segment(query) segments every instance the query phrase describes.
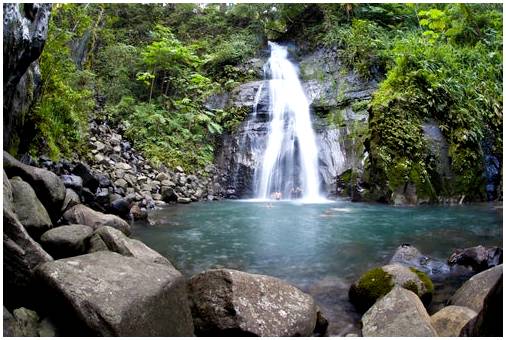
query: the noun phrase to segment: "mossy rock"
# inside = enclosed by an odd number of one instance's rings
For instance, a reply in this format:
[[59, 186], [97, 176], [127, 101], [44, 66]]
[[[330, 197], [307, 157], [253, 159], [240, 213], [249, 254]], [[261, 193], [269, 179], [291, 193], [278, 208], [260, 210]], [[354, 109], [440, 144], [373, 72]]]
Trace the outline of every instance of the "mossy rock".
[[355, 306], [359, 312], [364, 312], [370, 308], [377, 300], [385, 295], [396, 285], [398, 285], [413, 292], [419, 296], [423, 303], [427, 306], [431, 302], [433, 291], [433, 285], [431, 280], [426, 274], [415, 269], [398, 264], [392, 264], [376, 268], [369, 271], [362, 275], [358, 281], [352, 284], [349, 291], [349, 296], [350, 300]]

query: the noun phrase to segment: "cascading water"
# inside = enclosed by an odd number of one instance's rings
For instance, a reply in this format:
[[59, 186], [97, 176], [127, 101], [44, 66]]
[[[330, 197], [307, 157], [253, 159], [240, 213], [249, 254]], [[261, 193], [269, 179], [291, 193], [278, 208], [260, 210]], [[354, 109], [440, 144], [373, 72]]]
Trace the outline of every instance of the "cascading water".
[[309, 104], [299, 80], [296, 67], [288, 59], [287, 48], [275, 43], [269, 42], [271, 53], [270, 57], [264, 68], [270, 78], [268, 82], [270, 102], [269, 112], [270, 120], [267, 143], [261, 166], [256, 169], [255, 176], [256, 194], [258, 199], [269, 199], [273, 193], [280, 192], [283, 198], [301, 197], [305, 202], [318, 202], [323, 200], [319, 191], [318, 158], [318, 150], [315, 136], [310, 119]]

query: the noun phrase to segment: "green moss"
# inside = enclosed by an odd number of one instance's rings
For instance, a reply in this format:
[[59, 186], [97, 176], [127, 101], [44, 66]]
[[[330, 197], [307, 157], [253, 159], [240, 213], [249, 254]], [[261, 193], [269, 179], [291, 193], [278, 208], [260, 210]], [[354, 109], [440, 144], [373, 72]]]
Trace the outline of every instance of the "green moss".
[[370, 100], [364, 100], [360, 101], [356, 101], [352, 103], [352, 109], [354, 112], [358, 112], [367, 110], [367, 108], [370, 102]]
[[417, 268], [411, 267], [410, 266], [410, 270], [417, 275], [419, 279], [423, 282], [427, 290], [427, 293], [432, 295], [434, 291], [434, 287], [432, 281], [429, 276], [425, 273], [416, 269]]
[[411, 280], [407, 280], [402, 286], [402, 287], [411, 291], [418, 295], [418, 288], [417, 284], [413, 281]]
[[393, 287], [394, 283], [391, 275], [386, 272], [381, 268], [374, 268], [363, 275], [356, 284], [353, 284], [350, 289], [349, 296], [352, 303], [354, 303], [359, 311], [364, 311], [371, 307], [377, 299], [387, 294]]

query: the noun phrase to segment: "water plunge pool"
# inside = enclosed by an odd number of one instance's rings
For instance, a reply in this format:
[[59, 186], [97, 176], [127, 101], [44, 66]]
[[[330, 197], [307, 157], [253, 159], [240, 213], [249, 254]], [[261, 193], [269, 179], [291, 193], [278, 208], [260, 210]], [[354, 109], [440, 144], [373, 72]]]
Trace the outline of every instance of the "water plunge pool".
[[[330, 322], [329, 331], [336, 336], [357, 331], [359, 316], [349, 302], [347, 295], [350, 284], [369, 268], [387, 264], [398, 246], [404, 243], [411, 243], [424, 254], [444, 262], [454, 249], [479, 245], [490, 246], [502, 246], [502, 217], [491, 204], [483, 204], [449, 207], [436, 206], [401, 208], [377, 204], [353, 203], [344, 200], [325, 204], [303, 204], [287, 201], [274, 201], [269, 208], [267, 202], [251, 202], [236, 200], [213, 202], [200, 202], [189, 205], [177, 205], [154, 211], [149, 216], [154, 225], [136, 222], [133, 229], [133, 237], [139, 239], [166, 257], [188, 277], [204, 270], [222, 267], [277, 277], [287, 281], [313, 296]], [[433, 303], [435, 309], [466, 279], [461, 275], [457, 277], [434, 278], [436, 290]]]

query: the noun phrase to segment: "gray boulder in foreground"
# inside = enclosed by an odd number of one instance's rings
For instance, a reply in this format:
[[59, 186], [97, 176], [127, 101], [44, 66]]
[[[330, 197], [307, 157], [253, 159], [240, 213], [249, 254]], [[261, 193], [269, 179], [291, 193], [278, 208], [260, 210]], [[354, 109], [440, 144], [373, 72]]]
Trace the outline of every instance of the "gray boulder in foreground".
[[125, 221], [119, 217], [111, 214], [105, 214], [94, 210], [82, 204], [78, 204], [73, 206], [64, 213], [63, 216], [64, 221], [70, 224], [77, 224], [86, 225], [96, 229], [100, 227], [105, 225], [113, 227], [121, 231], [126, 235], [130, 235], [130, 225]]
[[[173, 268], [173, 267], [169, 260], [147, 246], [139, 240], [131, 239], [126, 236], [120, 231], [114, 228], [107, 226], [99, 227], [95, 232], [94, 237], [99, 237], [108, 250], [118, 253], [125, 256], [131, 256], [139, 259], [145, 261], [169, 266]], [[93, 242], [99, 242], [96, 238]]]
[[12, 187], [13, 203], [13, 208], [18, 218], [21, 223], [29, 233], [31, 235], [37, 239], [46, 231], [52, 227], [52, 223], [49, 215], [43, 205], [36, 196], [35, 192], [30, 185], [19, 177], [13, 177], [10, 181]]
[[55, 258], [61, 258], [75, 256], [84, 254], [89, 244], [87, 244], [93, 233], [93, 229], [91, 227], [84, 225], [66, 225], [64, 226], [56, 227], [44, 233], [41, 237], [41, 245]]
[[476, 317], [477, 313], [471, 309], [461, 306], [447, 306], [431, 316], [431, 322], [433, 326], [436, 330], [439, 336], [450, 337], [454, 337], [459, 336], [462, 329], [470, 320]]
[[483, 307], [483, 302], [490, 291], [501, 277], [503, 268], [503, 265], [498, 265], [473, 276], [461, 286], [449, 300], [449, 305], [457, 305], [467, 307], [479, 313]]
[[60, 318], [64, 318], [67, 335], [134, 336], [192, 336], [193, 326], [187, 295], [185, 280], [180, 272], [168, 266], [148, 263], [132, 257], [127, 257], [111, 252], [104, 251], [50, 262], [39, 266], [36, 271], [41, 287], [45, 291], [48, 301], [47, 307]]
[[317, 316], [317, 307], [312, 297], [279, 279], [267, 276], [253, 274], [227, 269], [219, 269], [203, 272], [192, 277], [189, 284], [189, 291], [196, 336], [311, 336], [315, 328]]
[[23, 164], [17, 160], [5, 151], [4, 150], [3, 159], [3, 166], [5, 171], [9, 177], [19, 176], [20, 177], [31, 185], [40, 200], [46, 209], [54, 223], [58, 220], [61, 215], [61, 209], [65, 196], [65, 187], [62, 180], [57, 175], [50, 171], [43, 169]]
[[378, 336], [399, 337], [403, 337], [407, 336], [412, 337], [439, 336], [431, 324], [431, 320], [423, 304], [416, 294], [399, 286], [395, 286], [391, 291], [378, 301], [363, 315], [362, 320], [363, 327], [362, 332], [363, 336], [368, 337]]

